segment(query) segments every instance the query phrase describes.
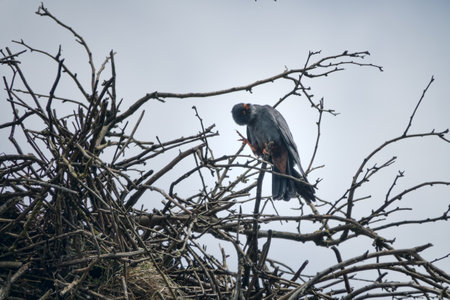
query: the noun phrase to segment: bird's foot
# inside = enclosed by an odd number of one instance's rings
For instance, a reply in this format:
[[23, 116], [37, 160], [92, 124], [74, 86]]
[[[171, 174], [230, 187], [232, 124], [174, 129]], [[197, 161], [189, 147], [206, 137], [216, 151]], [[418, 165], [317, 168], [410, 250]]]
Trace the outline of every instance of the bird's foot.
[[270, 156], [272, 152], [272, 150], [274, 143], [273, 141], [269, 141], [271, 142], [266, 142], [263, 151], [262, 151], [264, 155]]
[[247, 144], [251, 149], [254, 154], [257, 154], [258, 151], [257, 150], [248, 140], [248, 139], [243, 136], [240, 132], [236, 130], [236, 131], [240, 137], [239, 141], [242, 141], [243, 144]]

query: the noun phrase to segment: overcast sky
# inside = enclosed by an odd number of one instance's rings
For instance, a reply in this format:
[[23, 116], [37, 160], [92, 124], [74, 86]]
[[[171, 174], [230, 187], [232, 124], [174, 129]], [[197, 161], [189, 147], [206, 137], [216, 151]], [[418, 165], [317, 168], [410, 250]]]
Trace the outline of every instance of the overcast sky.
[[[370, 51], [371, 55], [364, 61], [384, 66], [384, 73], [372, 68], [349, 67], [343, 72], [324, 78], [307, 81], [317, 99], [324, 97], [326, 105], [340, 113], [337, 117], [326, 116], [322, 128], [322, 141], [315, 165], [326, 165], [310, 175], [310, 179], [323, 178], [318, 191], [319, 197], [329, 200], [338, 199], [349, 186], [353, 175], [364, 157], [383, 142], [402, 133], [421, 94], [433, 75], [435, 80], [417, 114], [411, 133], [450, 128], [450, 17], [450, 1], [438, 1], [234, 1], [67, 1], [43, 1], [50, 11], [83, 36], [94, 54], [95, 61], [99, 66], [112, 48], [116, 52], [117, 84], [119, 97], [124, 99], [124, 108], [149, 92], [205, 92], [247, 84], [282, 72], [286, 68], [298, 68], [303, 66], [309, 51], [322, 50], [322, 56], [339, 54], [345, 51]], [[215, 155], [233, 154], [239, 146], [235, 130], [246, 131], [233, 123], [230, 112], [232, 106], [238, 102], [273, 104], [288, 91], [289, 85], [274, 83], [247, 93], [239, 93], [208, 99], [170, 100], [165, 104], [152, 102], [145, 105], [146, 115], [137, 137], [149, 140], [166, 140], [195, 133], [200, 129], [191, 106], [196, 105], [206, 125], [215, 123], [220, 135], [214, 141]], [[61, 43], [66, 61], [87, 83], [89, 68], [85, 54], [70, 34], [54, 24], [51, 20], [34, 15], [40, 1], [22, 1], [0, 0], [0, 47], [9, 46], [13, 51], [21, 48], [10, 41], [22, 39], [35, 47], [55, 53]], [[450, 180], [450, 146], [434, 139], [424, 138], [390, 147], [373, 161], [380, 163], [391, 156], [398, 156], [397, 162], [364, 191], [382, 198], [399, 169], [407, 175], [398, 185], [397, 192], [424, 181]], [[290, 98], [279, 107], [291, 128], [304, 164], [308, 163], [314, 147], [316, 129], [316, 115], [303, 98]], [[395, 247], [411, 247], [431, 241], [437, 246], [423, 255], [429, 258], [443, 256], [450, 251], [449, 222], [431, 226], [413, 226], [392, 234], [386, 233], [386, 237], [399, 236]], [[449, 187], [421, 190], [408, 200], [416, 210], [402, 217], [413, 219], [423, 217], [426, 213], [436, 216], [450, 204]], [[56, 73], [56, 66], [29, 53], [21, 57], [22, 67], [29, 75], [31, 84], [37, 92], [49, 92]], [[2, 93], [0, 116], [2, 122], [12, 118]], [[293, 256], [281, 241], [273, 251], [284, 257]], [[279, 201], [281, 212], [290, 213], [295, 203]], [[57, 93], [71, 95], [73, 86], [63, 85]], [[450, 270], [449, 258], [440, 264]], [[155, 204], [143, 201], [143, 205], [151, 209]], [[295, 251], [303, 251], [303, 245], [295, 245]], [[12, 149], [2, 142], [3, 152]], [[301, 264], [295, 261], [294, 268]]]

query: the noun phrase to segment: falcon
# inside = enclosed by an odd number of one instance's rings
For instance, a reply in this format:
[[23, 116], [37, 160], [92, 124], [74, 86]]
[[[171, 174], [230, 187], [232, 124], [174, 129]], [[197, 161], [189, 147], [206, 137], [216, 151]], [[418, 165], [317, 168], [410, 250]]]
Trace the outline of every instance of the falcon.
[[[306, 175], [302, 169], [297, 148], [287, 123], [280, 112], [268, 105], [247, 104], [239, 103], [234, 106], [232, 110], [232, 115], [235, 122], [239, 125], [247, 125], [247, 139], [243, 138], [242, 140], [247, 143], [256, 155], [268, 155], [269, 159], [273, 166], [272, 171], [278, 173], [288, 175], [299, 179], [300, 181], [295, 180], [272, 173], [272, 195], [274, 199], [283, 199], [287, 201], [296, 196], [297, 193], [308, 202], [315, 201], [314, 190], [313, 186], [309, 184]], [[296, 164], [300, 172], [300, 174], [294, 167]]]

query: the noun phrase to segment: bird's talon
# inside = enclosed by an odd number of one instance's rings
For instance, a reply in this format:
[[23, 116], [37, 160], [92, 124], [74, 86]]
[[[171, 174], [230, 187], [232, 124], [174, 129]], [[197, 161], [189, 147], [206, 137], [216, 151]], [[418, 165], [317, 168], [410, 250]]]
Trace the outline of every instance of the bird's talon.
[[248, 139], [243, 136], [240, 132], [236, 130], [236, 131], [241, 138], [238, 140], [240, 141], [244, 144], [247, 144], [251, 149], [253, 153], [257, 154], [257, 151], [255, 147], [250, 143]]

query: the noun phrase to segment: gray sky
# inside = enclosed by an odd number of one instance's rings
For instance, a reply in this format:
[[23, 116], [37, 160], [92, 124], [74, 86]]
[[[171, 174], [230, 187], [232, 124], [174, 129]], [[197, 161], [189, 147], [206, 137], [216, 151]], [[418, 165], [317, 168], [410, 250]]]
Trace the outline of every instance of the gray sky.
[[[148, 92], [194, 92], [211, 91], [246, 84], [281, 72], [286, 68], [302, 67], [309, 51], [322, 50], [322, 55], [334, 55], [345, 51], [370, 51], [371, 55], [365, 61], [384, 66], [384, 73], [370, 68], [348, 67], [346, 71], [324, 78], [307, 81], [317, 98], [325, 97], [325, 104], [341, 113], [338, 117], [325, 116], [322, 131], [322, 141], [315, 165], [326, 165], [309, 176], [312, 182], [318, 177], [323, 178], [317, 195], [328, 200], [338, 199], [349, 186], [353, 175], [365, 156], [383, 142], [402, 133], [423, 90], [433, 74], [435, 80], [417, 114], [411, 133], [450, 128], [450, 37], [450, 1], [444, 1], [236, 1], [66, 1], [43, 1], [50, 11], [83, 36], [94, 54], [95, 61], [99, 66], [112, 48], [116, 52], [117, 84], [119, 96], [124, 98], [124, 108]], [[200, 128], [191, 108], [195, 104], [206, 125], [215, 123], [221, 135], [214, 139], [215, 156], [234, 153], [239, 146], [230, 112], [232, 106], [238, 102], [273, 104], [288, 91], [289, 86], [281, 82], [254, 89], [253, 93], [239, 93], [208, 99], [170, 100], [165, 104], [155, 102], [145, 105], [146, 115], [138, 135], [141, 139], [154, 140], [156, 135], [165, 140], [196, 133]], [[34, 46], [55, 53], [61, 43], [66, 61], [87, 83], [88, 66], [85, 54], [70, 34], [57, 26], [49, 19], [34, 15], [40, 1], [22, 1], [0, 0], [0, 47], [9, 46], [13, 51], [21, 48], [9, 41], [21, 39]], [[450, 164], [449, 145], [429, 138], [406, 142], [390, 147], [372, 161], [380, 163], [393, 156], [399, 156], [396, 164], [382, 173], [361, 192], [371, 193], [378, 198], [382, 197], [399, 170], [405, 171], [405, 176], [396, 188], [398, 192], [419, 182], [434, 180], [450, 180]], [[304, 165], [309, 161], [314, 146], [316, 130], [316, 116], [303, 97], [289, 99], [279, 107], [291, 128]], [[411, 247], [431, 240], [436, 246], [423, 255], [429, 258], [442, 256], [450, 252], [450, 239], [441, 235], [450, 231], [449, 223], [441, 223], [436, 226], [413, 226], [394, 233], [386, 233], [387, 238], [398, 235], [396, 247]], [[398, 214], [398, 218], [421, 218], [427, 214], [438, 215], [449, 205], [449, 188], [424, 189], [409, 197], [407, 202], [416, 209], [411, 213]], [[37, 92], [48, 92], [56, 74], [56, 66], [41, 58], [28, 54], [21, 57], [23, 69], [30, 75], [30, 82]], [[302, 244], [286, 247], [287, 242], [280, 242], [270, 250], [282, 257], [294, 257], [293, 251], [314, 251]], [[12, 118], [2, 93], [0, 116], [3, 122]], [[296, 214], [290, 209], [296, 204], [279, 201], [279, 211], [288, 214]], [[64, 82], [57, 93], [71, 96], [73, 86]], [[371, 208], [370, 202], [357, 210], [362, 213]], [[450, 259], [441, 262], [441, 266], [450, 269]], [[371, 243], [367, 242], [356, 254], [368, 249]], [[143, 205], [151, 209], [156, 204], [143, 201]], [[296, 269], [302, 262], [294, 261], [292, 265]], [[323, 254], [335, 258], [328, 249]]]

